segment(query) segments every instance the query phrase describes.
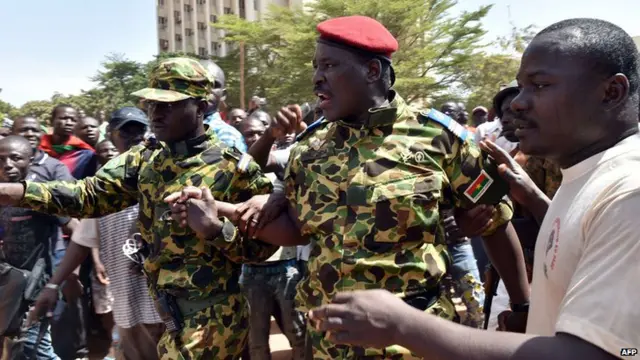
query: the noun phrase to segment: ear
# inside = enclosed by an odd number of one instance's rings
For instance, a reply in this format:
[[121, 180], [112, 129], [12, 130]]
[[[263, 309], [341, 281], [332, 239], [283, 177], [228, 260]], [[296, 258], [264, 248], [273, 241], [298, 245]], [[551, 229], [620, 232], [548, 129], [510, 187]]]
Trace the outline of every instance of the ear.
[[612, 110], [624, 104], [628, 98], [630, 85], [628, 78], [621, 72], [610, 77], [604, 81], [604, 85], [603, 104], [607, 110]]
[[382, 65], [380, 60], [378, 59], [373, 59], [369, 61], [368, 61], [366, 67], [367, 65], [367, 80], [369, 83], [373, 83], [379, 80], [380, 80], [381, 76]]
[[204, 117], [204, 115], [206, 111], [209, 106], [209, 102], [205, 100], [199, 100], [197, 104], [197, 115], [200, 116]]

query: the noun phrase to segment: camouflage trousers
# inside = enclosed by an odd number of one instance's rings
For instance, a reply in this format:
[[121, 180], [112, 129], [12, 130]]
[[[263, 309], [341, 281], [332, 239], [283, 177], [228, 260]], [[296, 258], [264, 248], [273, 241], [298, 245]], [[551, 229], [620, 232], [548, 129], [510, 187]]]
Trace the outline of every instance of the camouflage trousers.
[[[341, 345], [336, 345], [324, 339], [324, 333], [318, 332], [311, 325], [307, 324], [306, 351], [305, 359], [309, 360], [342, 359], [359, 359], [366, 360], [383, 359], [404, 360], [423, 359], [404, 348], [396, 345], [382, 349], [366, 349], [359, 347], [352, 347]], [[443, 293], [436, 303], [425, 311], [425, 312], [453, 321], [457, 316], [454, 305], [448, 295]]]
[[483, 285], [480, 279], [480, 274], [472, 247], [469, 242], [460, 243], [449, 245], [449, 252], [453, 260], [450, 272], [452, 283], [456, 296], [459, 297], [466, 308], [465, 316], [463, 316], [460, 323], [467, 326], [480, 329], [484, 326], [484, 313], [483, 308], [485, 295]]
[[240, 294], [228, 296], [225, 300], [186, 318], [183, 324], [183, 329], [177, 334], [165, 332], [158, 345], [158, 355], [161, 360], [188, 360], [239, 359], [247, 340], [248, 330], [248, 307], [245, 297]]

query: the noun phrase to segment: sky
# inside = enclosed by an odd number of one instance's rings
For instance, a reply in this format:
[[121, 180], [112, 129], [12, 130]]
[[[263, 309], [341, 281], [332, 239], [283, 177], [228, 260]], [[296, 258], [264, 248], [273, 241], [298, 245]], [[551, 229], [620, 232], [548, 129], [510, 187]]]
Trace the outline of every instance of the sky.
[[[0, 13], [0, 32], [2, 40], [0, 44], [0, 99], [19, 106], [28, 101], [48, 99], [56, 92], [67, 94], [79, 94], [81, 89], [90, 89], [93, 85], [89, 78], [96, 73], [108, 53], [121, 53], [131, 60], [142, 61], [151, 60], [157, 51], [155, 0], [30, 0], [26, 1], [3, 1]], [[574, 17], [596, 17], [616, 23], [633, 36], [640, 36], [640, 0], [538, 0], [534, 1], [518, 0], [459, 0], [455, 11], [474, 10], [483, 5], [495, 4], [483, 23], [488, 32], [486, 38], [487, 42], [500, 36], [509, 34], [512, 26], [523, 27], [533, 24], [539, 30], [559, 20]]]

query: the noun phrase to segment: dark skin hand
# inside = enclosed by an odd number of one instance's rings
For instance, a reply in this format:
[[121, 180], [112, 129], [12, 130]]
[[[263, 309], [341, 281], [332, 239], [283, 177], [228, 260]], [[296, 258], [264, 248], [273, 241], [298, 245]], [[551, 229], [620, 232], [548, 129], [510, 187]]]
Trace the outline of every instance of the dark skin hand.
[[250, 147], [248, 152], [266, 173], [269, 171], [271, 166], [275, 163], [270, 156], [273, 145], [276, 140], [291, 133], [302, 131], [302, 109], [297, 105], [289, 105], [289, 106], [281, 108], [277, 115], [273, 118], [271, 123], [266, 132]]
[[513, 201], [517, 202], [527, 209], [534, 217], [540, 225], [548, 209], [551, 200], [539, 189], [520, 165], [504, 150], [489, 140], [485, 140], [480, 143], [481, 149], [487, 152], [497, 163], [500, 176], [508, 182], [510, 190], [509, 196]]
[[217, 223], [219, 216], [224, 216], [237, 226], [241, 232], [248, 230], [256, 232], [252, 234], [243, 233], [246, 237], [255, 239], [278, 246], [287, 246], [304, 245], [308, 243], [308, 239], [302, 237], [286, 215], [282, 214], [259, 230], [256, 228], [256, 224], [252, 222], [253, 216], [249, 217], [245, 216], [238, 217], [242, 204], [236, 205], [214, 200], [208, 188], [187, 187], [182, 191], [169, 195], [165, 200], [171, 207], [173, 220], [180, 222], [181, 226], [189, 226], [202, 237], [207, 234], [213, 234], [220, 231], [222, 224]]
[[496, 360], [583, 359], [606, 360], [616, 358], [597, 347], [579, 338], [563, 333], [548, 337], [511, 333], [498, 333], [466, 327], [420, 311], [406, 304], [398, 297], [384, 290], [369, 290], [337, 294], [331, 303], [312, 310], [308, 316], [318, 331], [325, 331], [328, 340], [337, 344], [382, 348], [396, 344], [408, 349], [420, 357], [429, 360], [433, 359], [452, 360]]
[[[62, 289], [64, 297], [68, 302], [73, 300], [82, 294], [82, 286], [79, 281], [77, 276], [74, 272], [91, 253], [91, 248], [82, 246], [74, 242], [70, 242], [63, 259], [53, 275], [49, 283], [60, 286], [64, 282], [66, 283]], [[29, 314], [28, 321], [30, 323], [36, 322], [41, 316], [52, 317], [54, 309], [58, 299], [58, 291], [44, 287], [35, 303], [34, 308]]]

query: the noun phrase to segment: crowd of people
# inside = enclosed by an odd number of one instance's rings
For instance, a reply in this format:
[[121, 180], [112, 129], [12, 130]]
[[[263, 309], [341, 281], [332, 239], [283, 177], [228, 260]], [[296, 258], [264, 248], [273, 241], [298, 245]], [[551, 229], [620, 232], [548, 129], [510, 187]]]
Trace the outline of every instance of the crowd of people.
[[640, 249], [634, 217], [640, 206], [640, 138], [638, 134], [640, 99], [640, 55], [631, 37], [613, 23], [592, 19], [570, 19], [552, 25], [537, 34], [525, 51], [514, 81], [497, 89], [492, 103], [467, 111], [463, 103], [447, 101], [437, 110], [411, 107], [394, 88], [396, 78], [392, 60], [399, 43], [378, 21], [361, 15], [326, 20], [319, 24], [312, 84], [318, 103], [286, 106], [270, 114], [265, 99], [254, 97], [248, 110], [218, 111], [226, 97], [225, 74], [214, 62], [175, 57], [163, 61], [149, 74], [149, 87], [135, 92], [141, 105], [91, 117], [67, 104], [53, 108], [48, 134], [34, 117], [13, 118], [0, 140], [0, 329], [1, 359], [103, 359], [114, 350], [117, 359], [270, 359], [269, 336], [272, 315], [291, 344], [293, 359], [609, 359], [631, 354], [640, 343], [640, 316], [633, 300], [637, 294], [633, 279], [640, 269]]

